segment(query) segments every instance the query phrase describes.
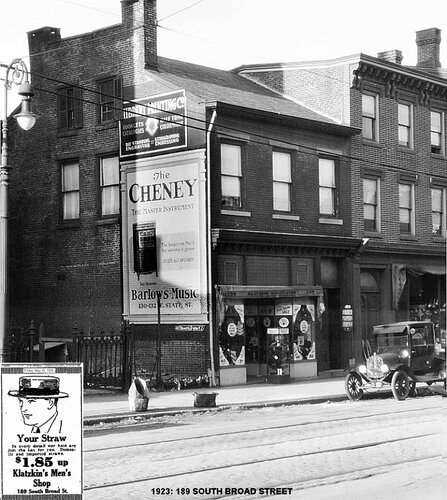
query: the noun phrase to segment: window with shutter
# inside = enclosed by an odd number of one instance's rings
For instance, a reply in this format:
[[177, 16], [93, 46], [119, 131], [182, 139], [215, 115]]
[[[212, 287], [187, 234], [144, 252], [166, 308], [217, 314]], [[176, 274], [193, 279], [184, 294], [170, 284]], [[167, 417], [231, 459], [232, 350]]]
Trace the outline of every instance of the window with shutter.
[[57, 93], [58, 97], [58, 126], [60, 131], [71, 131], [77, 129], [82, 128], [83, 124], [82, 95], [82, 90], [77, 87], [67, 87], [58, 89]]

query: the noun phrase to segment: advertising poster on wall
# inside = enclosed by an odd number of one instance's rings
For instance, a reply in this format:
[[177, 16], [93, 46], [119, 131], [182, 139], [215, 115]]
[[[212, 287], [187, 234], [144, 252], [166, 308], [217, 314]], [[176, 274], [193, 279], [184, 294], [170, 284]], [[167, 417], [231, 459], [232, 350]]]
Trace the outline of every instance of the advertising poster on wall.
[[187, 143], [186, 110], [185, 90], [178, 90], [173, 92], [157, 95], [124, 103], [123, 110], [123, 118], [120, 122], [120, 155], [122, 159], [186, 147]]
[[82, 499], [83, 480], [82, 447], [82, 364], [73, 363], [60, 365], [56, 364], [5, 364], [0, 366], [1, 414], [1, 498], [5, 500], [35, 497], [44, 500], [54, 500], [63, 498]]
[[132, 323], [157, 323], [159, 304], [161, 320], [165, 323], [207, 323], [206, 220], [205, 157], [203, 149], [122, 163], [124, 186], [122, 192], [123, 217], [122, 222], [123, 247], [124, 311], [125, 318]]

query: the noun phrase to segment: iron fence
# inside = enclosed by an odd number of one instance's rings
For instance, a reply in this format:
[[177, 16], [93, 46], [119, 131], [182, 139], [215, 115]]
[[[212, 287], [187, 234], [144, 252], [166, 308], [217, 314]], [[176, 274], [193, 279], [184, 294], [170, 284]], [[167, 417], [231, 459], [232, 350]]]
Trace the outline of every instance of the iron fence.
[[34, 347], [35, 339], [37, 339], [38, 334], [32, 320], [29, 327], [25, 328], [18, 326], [11, 326], [9, 336], [9, 356], [11, 362], [24, 363], [38, 361], [38, 353], [34, 351]]
[[120, 332], [115, 333], [114, 331], [107, 333], [102, 330], [97, 333], [91, 331], [86, 333], [82, 330], [78, 331], [75, 327], [73, 336], [74, 348], [74, 354], [77, 362], [82, 362], [84, 366], [84, 388], [113, 388], [126, 389], [129, 384], [130, 375], [129, 370], [131, 365], [130, 360], [131, 351], [130, 346], [130, 336], [127, 328], [123, 328]]

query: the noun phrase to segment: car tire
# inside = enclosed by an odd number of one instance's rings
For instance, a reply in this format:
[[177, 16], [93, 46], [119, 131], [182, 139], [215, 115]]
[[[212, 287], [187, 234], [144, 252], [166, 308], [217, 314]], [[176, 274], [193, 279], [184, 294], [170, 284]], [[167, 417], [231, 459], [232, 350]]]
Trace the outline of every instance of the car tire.
[[364, 391], [362, 385], [362, 378], [358, 373], [352, 372], [347, 375], [345, 382], [345, 390], [349, 400], [353, 401], [357, 401], [361, 399], [363, 395]]
[[400, 401], [404, 400], [408, 397], [410, 390], [410, 380], [407, 373], [402, 370], [397, 370], [393, 375], [391, 383], [391, 387], [392, 393], [395, 398]]

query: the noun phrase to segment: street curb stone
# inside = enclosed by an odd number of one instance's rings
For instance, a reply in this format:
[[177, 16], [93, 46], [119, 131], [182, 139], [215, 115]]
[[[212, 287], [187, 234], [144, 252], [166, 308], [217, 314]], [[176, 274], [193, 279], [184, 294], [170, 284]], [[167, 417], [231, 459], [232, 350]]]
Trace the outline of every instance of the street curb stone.
[[316, 404], [328, 402], [332, 402], [349, 401], [344, 393], [343, 395], [317, 396], [297, 399], [277, 400], [259, 402], [239, 403], [220, 405], [213, 407], [192, 408], [180, 407], [166, 410], [162, 409], [158, 410], [150, 410], [143, 412], [125, 412], [114, 415], [100, 415], [84, 418], [84, 428], [91, 427], [97, 425], [115, 423], [125, 420], [138, 417], [138, 424], [143, 420], [186, 413], [202, 413], [212, 411], [223, 411], [236, 408], [241, 409], [252, 409], [268, 407], [275, 407], [291, 405], [310, 404]]

